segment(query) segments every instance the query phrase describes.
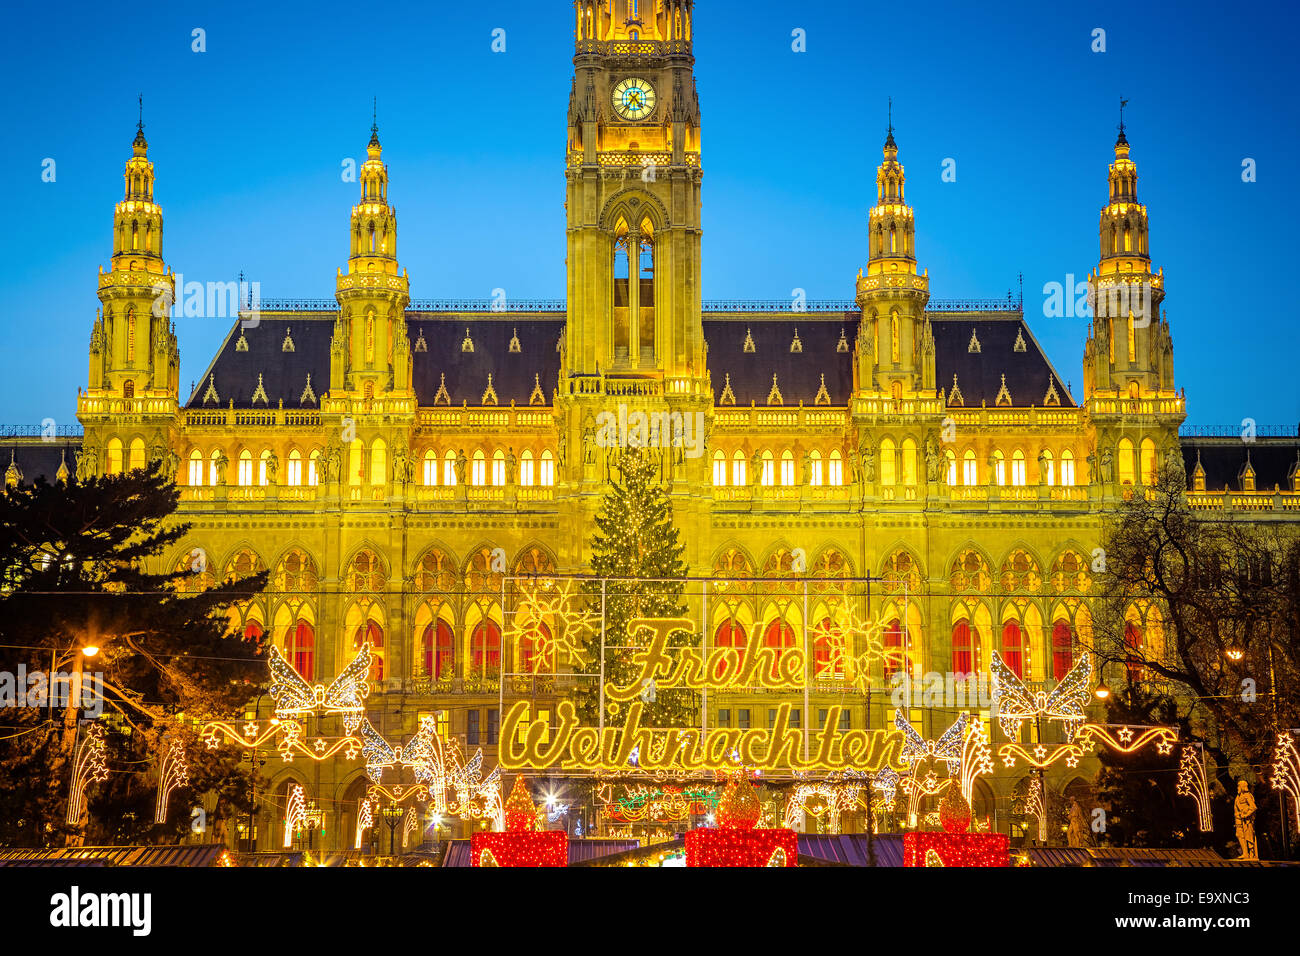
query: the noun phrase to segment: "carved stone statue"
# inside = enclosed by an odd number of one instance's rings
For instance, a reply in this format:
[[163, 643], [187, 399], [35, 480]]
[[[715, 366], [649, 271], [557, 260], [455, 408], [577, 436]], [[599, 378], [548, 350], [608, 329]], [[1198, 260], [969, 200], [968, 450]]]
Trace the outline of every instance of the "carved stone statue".
[[567, 459], [567, 429], [561, 428], [558, 441], [557, 460], [558, 466], [562, 469], [565, 467]]
[[1039, 479], [1039, 483], [1043, 484], [1047, 483], [1048, 471], [1048, 460], [1045, 450], [1040, 450], [1037, 460]]
[[457, 455], [455, 461], [455, 472], [458, 485], [464, 486], [466, 481], [466, 472], [468, 460], [463, 449], [457, 451]]
[[174, 450], [169, 450], [163, 460], [162, 470], [162, 474], [164, 478], [170, 481], [175, 481], [179, 470], [180, 458]]
[[848, 454], [848, 460], [850, 479], [855, 487], [860, 487], [862, 479], [862, 473], [859, 464], [859, 456], [856, 449], [850, 447]]
[[326, 481], [331, 483], [339, 481], [341, 464], [341, 454], [339, 445], [332, 443], [327, 444], [323, 457]]
[[1085, 811], [1078, 801], [1074, 798], [1071, 802], [1067, 834], [1067, 842], [1069, 847], [1086, 847], [1092, 844], [1091, 833]]
[[1100, 463], [1103, 483], [1111, 483], [1113, 480], [1113, 457], [1110, 448], [1104, 448], [1102, 452]]
[[1186, 473], [1184, 460], [1179, 446], [1175, 443], [1170, 445], [1166, 453], [1166, 469], [1169, 479], [1176, 485], [1186, 485]]
[[90, 445], [85, 447], [80, 451], [76, 452], [76, 477], [79, 482], [85, 482], [97, 477], [99, 468], [98, 461], [98, 446]]
[[594, 418], [589, 412], [583, 423], [582, 433], [583, 455], [583, 465], [594, 465], [596, 461], [596, 449], [595, 424]]
[[939, 481], [942, 469], [942, 457], [939, 453], [933, 437], [927, 437], [925, 445], [925, 452], [927, 480], [931, 482]]
[[1097, 458], [1094, 451], [1089, 453], [1086, 457], [1086, 461], [1088, 469], [1089, 483], [1095, 483], [1098, 481]]
[[266, 471], [267, 483], [271, 485], [277, 484], [279, 458], [273, 451], [267, 458], [266, 463]]
[[1242, 779], [1238, 783], [1238, 794], [1234, 802], [1234, 814], [1237, 840], [1241, 848], [1240, 860], [1259, 860], [1254, 821], [1257, 808], [1255, 801], [1249, 790], [1246, 780]]
[[224, 487], [227, 483], [227, 470], [229, 466], [229, 459], [224, 451], [220, 451], [215, 461], [216, 481], [216, 485]]
[[512, 447], [509, 447], [505, 462], [505, 480], [507, 486], [514, 486], [516, 479], [517, 463], [517, 459]]
[[395, 485], [403, 485], [410, 482], [413, 472], [413, 465], [408, 448], [403, 441], [395, 446], [392, 463], [392, 479]]
[[802, 483], [810, 486], [812, 478], [811, 457], [809, 451], [805, 450], [802, 460], [802, 472], [803, 478]]
[[757, 488], [761, 483], [763, 462], [761, 453], [756, 450], [751, 457], [751, 483]]
[[861, 453], [864, 484], [872, 484], [875, 480], [876, 464], [875, 451], [873, 445], [868, 441], [864, 441], [861, 447]]

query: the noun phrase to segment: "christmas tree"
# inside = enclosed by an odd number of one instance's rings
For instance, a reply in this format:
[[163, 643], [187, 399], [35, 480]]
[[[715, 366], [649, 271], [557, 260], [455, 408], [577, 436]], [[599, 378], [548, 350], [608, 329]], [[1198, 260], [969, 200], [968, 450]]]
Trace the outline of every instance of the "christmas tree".
[[[191, 552], [191, 563], [179, 571], [152, 573], [146, 567], [182, 541], [190, 528], [173, 517], [179, 498], [175, 485], [154, 470], [139, 469], [84, 481], [9, 487], [0, 494], [0, 638], [9, 668], [23, 664], [28, 672], [54, 670], [94, 678], [99, 701], [70, 693], [39, 706], [10, 708], [14, 726], [0, 740], [0, 778], [23, 782], [0, 795], [0, 844], [45, 846], [51, 843], [173, 841], [190, 826], [190, 809], [204, 792], [216, 793], [216, 810], [207, 823], [218, 837], [231, 816], [250, 810], [249, 772], [235, 749], [207, 750], [198, 743], [196, 725], [205, 719], [239, 713], [257, 693], [266, 673], [261, 642], [231, 634], [229, 606], [251, 598], [265, 587], [266, 573], [202, 588], [193, 582], [209, 578], [206, 554]], [[89, 818], [69, 827], [64, 821], [71, 761], [82, 719], [102, 709], [111, 777], [88, 792]], [[187, 750], [188, 785], [174, 792], [166, 824], [152, 822], [158, 757], [169, 740], [179, 740]]]
[[[608, 490], [594, 519], [597, 528], [591, 543], [591, 569], [594, 577], [619, 580], [604, 580], [604, 682], [626, 684], [634, 681], [639, 670], [633, 659], [633, 647], [648, 639], [648, 631], [629, 634], [627, 624], [637, 618], [664, 618], [684, 616], [687, 610], [681, 598], [687, 571], [669, 497], [659, 478], [659, 466], [653, 453], [630, 450], [620, 456]], [[660, 688], [647, 686], [640, 697], [643, 706], [642, 727], [689, 727], [699, 725], [699, 693], [687, 688]], [[592, 678], [581, 680], [574, 698], [581, 719], [593, 725], [599, 721], [601, 658], [601, 634], [598, 626], [587, 639], [584, 656], [587, 662], [580, 672]], [[600, 615], [603, 583], [597, 579], [585, 588], [595, 614]], [[687, 632], [674, 632], [669, 639], [669, 647], [695, 646], [697, 637]], [[621, 723], [622, 708], [613, 714], [607, 705], [606, 719]]]

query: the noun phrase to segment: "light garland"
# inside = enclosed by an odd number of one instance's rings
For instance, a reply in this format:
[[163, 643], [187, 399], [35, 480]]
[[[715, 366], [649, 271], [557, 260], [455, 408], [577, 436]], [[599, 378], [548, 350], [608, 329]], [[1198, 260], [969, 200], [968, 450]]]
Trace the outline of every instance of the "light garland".
[[1271, 786], [1290, 795], [1292, 799], [1292, 807], [1297, 827], [1300, 827], [1300, 756], [1297, 752], [1293, 731], [1282, 731], [1278, 735], [1274, 752]]
[[105, 781], [109, 775], [106, 759], [106, 745], [104, 729], [99, 723], [90, 723], [81, 741], [75, 750], [66, 819], [68, 825], [77, 825], [85, 803], [85, 789], [91, 783]]
[[283, 848], [288, 849], [292, 847], [294, 831], [305, 822], [307, 808], [304, 789], [301, 784], [294, 784], [290, 791], [284, 826]]
[[1176, 794], [1192, 797], [1197, 804], [1199, 828], [1201, 832], [1212, 832], [1213, 826], [1203, 744], [1197, 743], [1187, 743], [1181, 748], [1179, 774], [1176, 786]]
[[544, 867], [562, 867], [568, 864], [567, 832], [560, 830], [536, 830], [537, 811], [522, 775], [516, 777], [511, 794], [505, 805], [505, 818], [508, 828], [503, 832], [475, 832], [471, 834], [471, 866]]
[[815, 679], [826, 681], [842, 679], [851, 683], [861, 691], [867, 692], [871, 677], [871, 664], [881, 660], [900, 667], [907, 656], [901, 649], [887, 649], [881, 636], [892, 622], [892, 617], [881, 616], [874, 620], [869, 620], [859, 615], [852, 601], [845, 601], [836, 608], [838, 620], [824, 620], [812, 629], [814, 645], [822, 644], [830, 650], [826, 660], [815, 663]]
[[421, 829], [420, 822], [420, 818], [414, 807], [408, 807], [403, 820], [403, 830], [402, 843], [403, 849], [407, 848], [410, 834]]
[[994, 765], [988, 737], [980, 722], [972, 721], [964, 741], [960, 769], [960, 789], [962, 795], [968, 803], [973, 802], [973, 790], [976, 777], [994, 772]]
[[1047, 818], [1044, 801], [1044, 796], [1042, 780], [1037, 777], [1029, 779], [1024, 808], [1024, 814], [1036, 816], [1038, 825], [1038, 842], [1045, 845], [1047, 841]]
[[355, 840], [355, 849], [361, 850], [364, 833], [373, 826], [373, 816], [374, 804], [368, 796], [359, 803]]
[[276, 704], [275, 715], [281, 719], [307, 715], [342, 715], [345, 730], [349, 735], [361, 724], [365, 710], [364, 700], [370, 692], [369, 677], [371, 662], [371, 645], [366, 641], [351, 661], [327, 688], [324, 684], [309, 684], [283, 656], [273, 643], [269, 648], [268, 665], [272, 680], [267, 692]]
[[173, 791], [188, 784], [189, 777], [184, 744], [179, 738], [173, 738], [166, 748], [159, 765], [159, 777], [156, 802], [155, 824], [163, 824], [167, 817], [169, 797]]
[[1100, 743], [1122, 754], [1133, 753], [1148, 745], [1154, 745], [1159, 755], [1170, 755], [1179, 738], [1177, 729], [1165, 726], [1105, 724], [1086, 723], [1078, 728], [1071, 742], [1051, 747], [1041, 743], [1028, 747], [1017, 742], [1002, 744], [998, 750], [998, 756], [1008, 770], [1016, 765], [1017, 760], [1023, 760], [1036, 769], [1044, 769], [1062, 759], [1069, 768], [1077, 767], [1081, 759]]
[[994, 833], [909, 832], [904, 835], [904, 867], [938, 866], [953, 867], [1010, 867], [1009, 838], [1007, 834]]
[[789, 829], [753, 829], [749, 830], [696, 828], [688, 831], [685, 836], [687, 867], [756, 867], [779, 866], [792, 867], [797, 865], [798, 847], [797, 834]]
[[816, 797], [822, 801], [828, 814], [827, 828], [830, 833], [839, 833], [842, 813], [851, 810], [858, 805], [862, 787], [861, 783], [824, 781], [800, 783], [796, 785], [787, 801], [784, 817], [784, 826], [791, 830], [807, 810], [808, 801]]
[[1021, 679], [1005, 663], [997, 651], [993, 650], [990, 656], [990, 673], [993, 685], [993, 695], [999, 723], [1005, 735], [1012, 740], [1018, 739], [1021, 726], [1026, 721], [1035, 719], [1040, 715], [1063, 724], [1067, 738], [1073, 738], [1086, 720], [1084, 708], [1089, 702], [1089, 686], [1091, 679], [1091, 660], [1087, 651], [1083, 651], [1069, 672], [1050, 692], [1030, 692]]
[[884, 767], [872, 777], [872, 788], [881, 792], [881, 808], [886, 812], [893, 811], [901, 778], [897, 771], [889, 767]]
[[945, 762], [951, 775], [960, 769], [967, 730], [968, 713], [962, 712], [954, 723], [936, 740], [925, 740], [914, 728], [901, 709], [896, 709], [895, 714], [895, 726], [904, 736], [905, 741], [900, 755], [902, 759], [909, 762], [914, 774], [918, 763], [928, 758]]

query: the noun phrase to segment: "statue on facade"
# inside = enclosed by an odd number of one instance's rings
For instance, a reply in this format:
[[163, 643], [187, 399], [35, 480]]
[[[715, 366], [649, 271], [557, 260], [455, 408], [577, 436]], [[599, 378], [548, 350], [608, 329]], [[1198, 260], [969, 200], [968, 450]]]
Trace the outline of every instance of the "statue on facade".
[[931, 482], [939, 481], [942, 468], [942, 457], [939, 452], [932, 436], [926, 438], [925, 452], [927, 480]]
[[266, 458], [265, 468], [267, 483], [271, 485], [277, 484], [278, 470], [279, 461], [277, 455], [272, 451]]
[[219, 486], [223, 486], [227, 484], [227, 477], [226, 473], [229, 466], [229, 459], [224, 451], [218, 451], [218, 457], [214, 460], [215, 476], [215, 484]]
[[1186, 486], [1186, 469], [1180, 446], [1176, 442], [1170, 444], [1166, 454], [1166, 470], [1169, 480], [1176, 485]]
[[398, 442], [394, 449], [392, 465], [392, 479], [395, 485], [403, 485], [411, 481], [413, 471], [413, 467], [408, 448], [404, 442]]
[[862, 474], [859, 464], [859, 457], [858, 452], [855, 448], [850, 447], [848, 453], [848, 460], [850, 479], [854, 487], [862, 492]]
[[162, 474], [165, 479], [169, 481], [175, 482], [178, 474], [180, 462], [180, 458], [174, 450], [168, 450], [162, 464]]
[[761, 484], [763, 463], [761, 452], [755, 450], [751, 458], [751, 482], [756, 488]]
[[811, 485], [812, 475], [811, 460], [811, 455], [809, 451], [805, 450], [802, 458], [803, 478], [802, 483], [805, 485]]
[[1094, 448], [1086, 457], [1086, 462], [1088, 470], [1088, 476], [1089, 483], [1094, 483], [1098, 480], [1097, 459]]
[[1238, 794], [1234, 802], [1234, 815], [1237, 840], [1241, 848], [1240, 860], [1259, 860], [1254, 821], [1257, 809], [1255, 801], [1249, 790], [1246, 780], [1240, 779], [1238, 785]]
[[1103, 482], [1110, 483], [1113, 481], [1113, 458], [1110, 448], [1104, 448], [1100, 460], [1101, 473]]
[[76, 463], [76, 477], [79, 482], [85, 482], [98, 476], [98, 447], [93, 445], [84, 446], [82, 450], [75, 453]]
[[583, 461], [584, 465], [595, 465], [596, 459], [595, 420], [589, 411], [584, 420], [582, 429]]
[[455, 471], [457, 484], [463, 486], [466, 480], [466, 472], [468, 461], [463, 449], [459, 449], [457, 453], [455, 461]]
[[1040, 484], [1046, 484], [1048, 477], [1048, 460], [1046, 450], [1040, 450], [1037, 459], [1038, 472]]
[[330, 483], [338, 482], [340, 476], [341, 460], [340, 446], [330, 441], [327, 445], [323, 456], [326, 481]]
[[876, 454], [873, 446], [870, 441], [864, 441], [861, 446], [861, 454], [863, 474], [863, 479], [865, 484], [870, 484], [874, 482], [876, 478]]
[[1091, 833], [1085, 811], [1077, 799], [1073, 799], [1071, 803], [1067, 833], [1067, 840], [1068, 846], [1076, 848], [1089, 846], [1092, 842]]
[[160, 435], [156, 435], [154, 440], [149, 449], [148, 457], [149, 463], [152, 466], [163, 463], [166, 459], [168, 451], [167, 446]]
[[505, 462], [505, 480], [507, 486], [514, 486], [516, 479], [517, 463], [517, 459], [512, 447], [509, 447]]

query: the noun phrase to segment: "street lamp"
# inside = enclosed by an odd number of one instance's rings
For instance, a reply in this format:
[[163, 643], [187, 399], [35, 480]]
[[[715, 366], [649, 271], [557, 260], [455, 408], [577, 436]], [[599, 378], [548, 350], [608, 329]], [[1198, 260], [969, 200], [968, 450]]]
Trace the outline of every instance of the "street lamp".
[[395, 830], [401, 822], [403, 818], [403, 811], [401, 807], [395, 803], [391, 803], [383, 808], [381, 812], [385, 822], [390, 831], [390, 856], [395, 856]]
[[90, 644], [82, 647], [82, 653], [85, 657], [90, 658], [97, 656], [100, 649], [97, 645]]

